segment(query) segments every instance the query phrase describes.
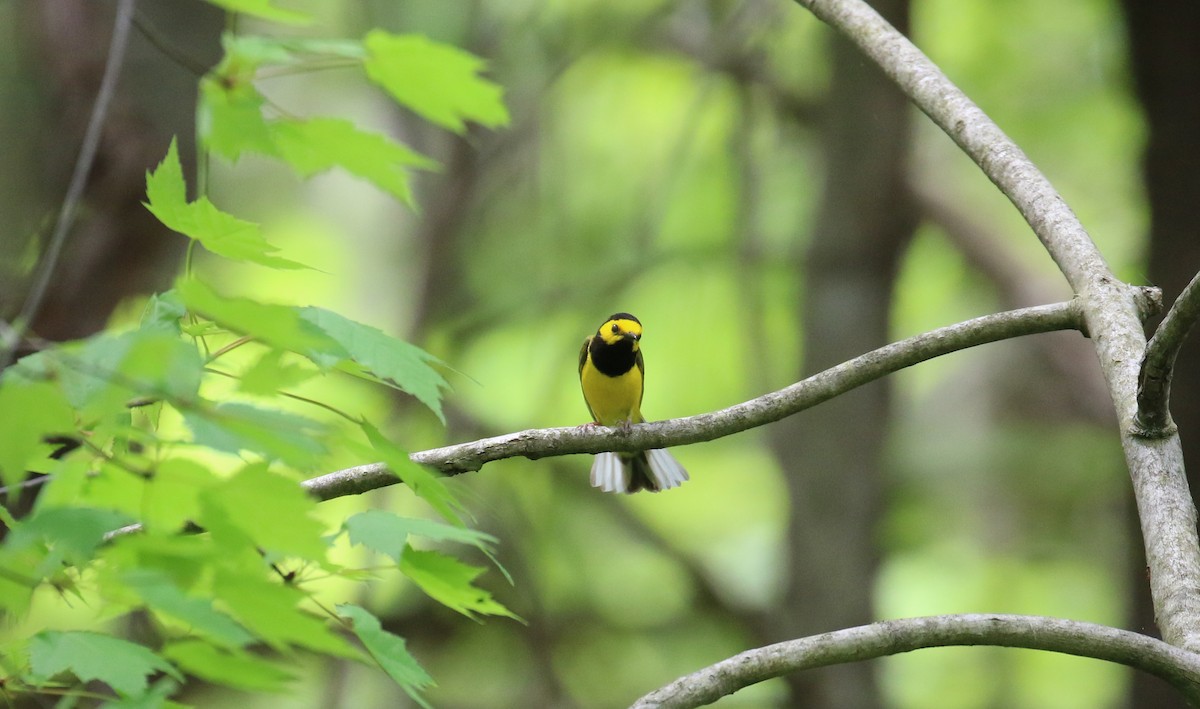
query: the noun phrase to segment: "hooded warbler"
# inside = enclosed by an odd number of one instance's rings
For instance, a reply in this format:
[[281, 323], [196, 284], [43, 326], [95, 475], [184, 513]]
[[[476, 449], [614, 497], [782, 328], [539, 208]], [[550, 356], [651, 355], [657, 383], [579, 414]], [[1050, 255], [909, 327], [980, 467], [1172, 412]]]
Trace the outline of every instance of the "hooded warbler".
[[[579, 354], [579, 375], [586, 404], [596, 424], [627, 429], [631, 424], [645, 422], [640, 410], [644, 387], [644, 363], [640, 345], [643, 330], [640, 321], [631, 314], [622, 312], [610, 316], [592, 336], [585, 340]], [[653, 492], [677, 486], [688, 479], [687, 471], [665, 450], [657, 449], [635, 453], [601, 453], [596, 456], [591, 469], [591, 484], [607, 492], [634, 492], [645, 489]]]

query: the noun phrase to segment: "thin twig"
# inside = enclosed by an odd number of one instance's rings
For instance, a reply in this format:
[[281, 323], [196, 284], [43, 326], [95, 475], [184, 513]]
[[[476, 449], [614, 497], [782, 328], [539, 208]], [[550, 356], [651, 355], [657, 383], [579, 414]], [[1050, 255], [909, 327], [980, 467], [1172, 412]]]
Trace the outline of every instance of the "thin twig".
[[1180, 348], [1190, 330], [1200, 316], [1200, 273], [1198, 273], [1183, 290], [1167, 312], [1147, 346], [1140, 373], [1137, 401], [1138, 407], [1135, 423], [1135, 430], [1138, 435], [1155, 438], [1160, 438], [1174, 434], [1177, 430], [1169, 411], [1170, 388], [1174, 366]]
[[201, 78], [208, 73], [208, 68], [200, 61], [184, 52], [153, 24], [143, 12], [139, 11], [135, 15], [133, 24], [142, 36], [165, 57], [197, 78]]
[[135, 0], [119, 0], [108, 54], [103, 75], [66, 194], [49, 242], [21, 311], [0, 348], [0, 370], [10, 364], [22, 337], [36, 317], [42, 305], [53, 274], [74, 219], [98, 150], [103, 128], [113, 99], [127, 47], [135, 9]]
[[[530, 458], [620, 450], [645, 450], [708, 441], [776, 421], [840, 395], [849, 390], [919, 362], [959, 350], [1022, 335], [1081, 328], [1081, 322], [1076, 301], [992, 314], [935, 330], [888, 345], [838, 365], [785, 388], [719, 411], [684, 418], [632, 426], [628, 433], [603, 427], [567, 427], [529, 430], [410, 454], [412, 460], [450, 475], [479, 470], [486, 462], [520, 456]], [[398, 477], [380, 462], [329, 473], [306, 481], [303, 486], [321, 500], [356, 494], [398, 483]]]
[[746, 686], [795, 671], [882, 657], [929, 647], [985, 645], [1043, 650], [1114, 662], [1136, 668], [1164, 679], [1181, 692], [1194, 707], [1200, 705], [1200, 656], [1145, 635], [1092, 623], [1040, 616], [962, 614], [883, 621], [766, 646], [736, 655], [684, 677], [642, 697], [632, 705], [634, 709], [689, 708], [709, 704]]

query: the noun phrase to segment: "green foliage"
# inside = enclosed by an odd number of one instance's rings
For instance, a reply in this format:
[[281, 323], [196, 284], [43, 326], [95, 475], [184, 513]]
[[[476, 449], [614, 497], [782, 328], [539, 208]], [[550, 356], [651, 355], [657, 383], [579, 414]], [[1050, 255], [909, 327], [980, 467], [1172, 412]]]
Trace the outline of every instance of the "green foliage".
[[337, 610], [350, 621], [353, 631], [365, 648], [384, 670], [408, 695], [422, 706], [428, 708], [429, 704], [422, 699], [421, 691], [434, 684], [432, 679], [408, 651], [404, 639], [382, 629], [380, 622], [372, 613], [358, 606], [350, 604], [339, 605]]
[[366, 420], [361, 420], [360, 426], [370, 443], [373, 454], [383, 461], [410, 489], [427, 502], [442, 516], [453, 523], [461, 524], [459, 513], [460, 505], [435, 473], [412, 462], [405, 451], [387, 438], [374, 426]]
[[408, 180], [407, 168], [431, 169], [437, 165], [433, 161], [383, 135], [361, 130], [349, 121], [331, 118], [321, 118], [306, 121], [280, 120], [270, 123], [271, 137], [280, 157], [287, 162], [302, 176], [310, 176], [338, 166], [376, 185], [407, 204], [413, 203]]
[[368, 51], [365, 67], [368, 76], [391, 94], [393, 98], [428, 120], [459, 133], [465, 132], [465, 120], [472, 120], [490, 127], [507, 125], [509, 118], [501, 98], [502, 91], [498, 86], [477, 76], [484, 63], [469, 53], [416, 35], [398, 36], [374, 29], [366, 37], [364, 43]]
[[72, 432], [74, 428], [74, 416], [66, 395], [53, 383], [41, 381], [21, 381], [16, 377], [4, 377], [0, 389], [0, 477], [7, 486], [17, 485], [25, 476], [24, 472], [35, 457], [45, 458], [52, 448], [44, 442], [45, 436]]
[[486, 552], [496, 541], [494, 537], [478, 531], [444, 524], [431, 520], [399, 516], [384, 510], [375, 509], [356, 514], [343, 522], [343, 528], [352, 544], [360, 544], [372, 550], [390, 557], [399, 563], [410, 536], [417, 536], [436, 541], [451, 541], [472, 545]]
[[450, 556], [434, 551], [420, 551], [407, 547], [402, 554], [399, 566], [401, 571], [425, 591], [430, 597], [470, 618], [474, 618], [476, 613], [507, 616], [516, 619], [517, 617], [492, 598], [490, 593], [474, 586], [472, 582], [483, 572], [483, 568], [468, 565]]
[[[333, 61], [363, 72], [364, 76], [384, 89], [393, 99], [428, 120], [462, 134], [470, 120], [492, 128], [508, 124], [499, 86], [478, 76], [483, 61], [466, 52], [416, 35], [395, 35], [375, 29], [360, 43], [341, 41], [225, 36], [225, 58], [200, 84], [199, 133], [205, 145], [215, 153], [234, 161], [248, 151], [283, 160], [303, 178], [338, 167], [366, 180], [409, 205], [413, 203], [408, 170], [436, 168], [435, 162], [385, 135], [361, 129], [348, 120], [330, 117], [300, 119], [286, 115], [272, 117], [265, 114], [273, 108], [252, 83], [259, 70], [296, 71], [310, 65]], [[208, 216], [208, 206], [193, 209]]]
[[[137, 568], [121, 574], [120, 580], [149, 606], [159, 613], [178, 620], [188, 625], [192, 631], [224, 648], [238, 648], [248, 646], [256, 638], [226, 614], [215, 609], [211, 599], [188, 595], [174, 583], [168, 574], [161, 570], [149, 568]], [[193, 644], [212, 645], [198, 641], [187, 641]]]
[[355, 373], [367, 374], [374, 380], [393, 386], [412, 395], [444, 420], [440, 404], [442, 392], [448, 385], [441, 375], [429, 365], [439, 364], [438, 360], [417, 347], [388, 336], [380, 330], [355, 322], [336, 313], [316, 307], [309, 307], [299, 310], [299, 316], [302, 321], [310, 324], [345, 348], [347, 359], [338, 363], [343, 365], [356, 364], [362, 368]]
[[[32, 512], [20, 518], [0, 507], [7, 533], [0, 548], [0, 612], [21, 619], [39, 598], [92, 611], [47, 629], [44, 617], [12, 624], [3, 637], [8, 689], [70, 691], [92, 681], [108, 686], [111, 707], [166, 706], [187, 675], [243, 691], [280, 691], [298, 674], [294, 666], [299, 652], [374, 663], [418, 703], [432, 680], [398, 638], [362, 607], [347, 605], [329, 611], [319, 578], [359, 582], [368, 569], [343, 563], [331, 548], [339, 534], [392, 560], [381, 572], [408, 579], [458, 612], [515, 616], [472, 583], [483, 570], [406, 544], [411, 537], [468, 544], [490, 556], [494, 538], [464, 527], [458, 502], [436, 474], [411, 462], [403, 447], [367, 418], [292, 391], [315, 380], [341, 386], [363, 382], [409, 394], [442, 421], [441, 397], [447, 386], [437, 359], [411, 344], [322, 307], [267, 302], [219, 293], [190, 262], [173, 289], [149, 298], [139, 325], [50, 348], [19, 360], [0, 377], [0, 481], [11, 491], [36, 472], [46, 475]], [[265, 99], [256, 86], [262, 68], [301, 72], [316, 62], [335, 60], [357, 68], [418, 114], [461, 133], [467, 120], [497, 127], [507, 120], [498, 87], [476, 76], [483, 63], [466, 53], [428, 40], [373, 31], [363, 42], [227, 35], [224, 60], [200, 82], [199, 138], [206, 150], [233, 161], [248, 151], [279, 159], [304, 178], [339, 166], [408, 205], [412, 200], [408, 171], [437, 165], [393, 139], [337, 117], [294, 118]], [[191, 200], [174, 140], [161, 163], [146, 175], [146, 206], [163, 224], [219, 258], [281, 272], [305, 268], [268, 242], [261, 225], [219, 209], [203, 194]], [[332, 536], [314, 500], [298, 484], [299, 475], [329, 471], [335, 459], [383, 460], [445, 523], [378, 510], [349, 517]], [[216, 5], [272, 22], [307, 23], [311, 18], [266, 0], [214, 0]], [[154, 630], [138, 644], [120, 637], [121, 618], [144, 613]]]
[[185, 412], [183, 418], [192, 432], [193, 444], [236, 455], [249, 451], [270, 460], [278, 460], [305, 471], [327, 451], [322, 441], [329, 429], [321, 423], [293, 413], [236, 402], [226, 402], [202, 409]]
[[186, 198], [186, 187], [174, 139], [166, 157], [156, 170], [148, 174], [147, 181], [148, 208], [166, 226], [200, 243], [213, 253], [233, 260], [246, 261], [274, 268], [301, 268], [301, 264], [271, 255], [276, 249], [266, 242], [258, 225], [238, 218], [219, 210], [205, 196], [189, 203]]
[[278, 7], [273, 4], [273, 0], [208, 0], [213, 4], [232, 12], [245, 14], [272, 21], [291, 24], [307, 24], [311, 19], [302, 13]]
[[163, 652], [164, 657], [172, 661], [182, 670], [214, 684], [221, 684], [239, 689], [255, 691], [282, 691], [293, 675], [277, 663], [268, 661], [244, 651], [223, 649], [208, 643], [196, 640], [185, 640], [168, 645]]
[[67, 671], [85, 683], [94, 680], [102, 681], [123, 696], [138, 696], [147, 690], [147, 676], [162, 671], [182, 681], [182, 676], [175, 668], [149, 649], [137, 644], [99, 633], [46, 631], [34, 635], [29, 644], [30, 676], [44, 681]]
[[266, 552], [315, 561], [324, 558], [326, 546], [320, 539], [324, 528], [313, 516], [317, 503], [286, 477], [270, 472], [265, 463], [255, 463], [245, 467], [231, 478], [207, 489], [200, 496], [201, 513], [196, 521], [213, 535], [214, 540], [232, 545], [250, 545]]
[[124, 515], [110, 510], [66, 507], [40, 510], [13, 529], [9, 542], [11, 549], [21, 549], [43, 544], [47, 551], [46, 560], [33, 572], [48, 577], [64, 564], [78, 565], [89, 561], [104, 540], [105, 534], [124, 525], [129, 521]]

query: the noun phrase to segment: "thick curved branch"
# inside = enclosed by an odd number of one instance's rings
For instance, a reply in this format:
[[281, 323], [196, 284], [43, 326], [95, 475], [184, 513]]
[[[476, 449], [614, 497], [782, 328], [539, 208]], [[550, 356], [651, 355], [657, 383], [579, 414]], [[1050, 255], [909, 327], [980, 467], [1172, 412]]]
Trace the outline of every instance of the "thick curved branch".
[[1076, 293], [1082, 296], [1106, 283], [1115, 290], [1119, 286], [1098, 250], [1074, 214], [1047, 179], [1012, 140], [976, 105], [942, 73], [934, 63], [868, 5], [860, 0], [796, 0], [815, 15], [841, 32], [887, 73], [904, 93], [966, 152], [1018, 209], [1042, 242]]
[[1135, 423], [1137, 433], [1143, 436], [1159, 438], [1174, 434], [1177, 430], [1169, 412], [1170, 385], [1175, 361], [1181, 346], [1191, 328], [1200, 316], [1200, 272], [1188, 284], [1167, 312], [1147, 346], [1140, 373], [1137, 401], [1138, 407]]
[[1019, 210], [1059, 267], [1079, 300], [1086, 331], [1090, 333], [1114, 406], [1139, 513], [1157, 619], [1167, 642], [1200, 651], [1200, 542], [1196, 526], [1196, 510], [1188, 488], [1178, 435], [1155, 440], [1138, 435], [1135, 423], [1140, 365], [1146, 345], [1134, 289], [1118, 281], [1070, 208], [1028, 157], [969, 99], [929, 59], [862, 0], [796, 0], [845, 35], [890, 76], [911, 100], [954, 140]]
[[1200, 656], [1144, 635], [1097, 624], [1040, 616], [966, 614], [890, 620], [774, 644], [742, 653], [681, 678], [645, 696], [633, 704], [634, 709], [690, 708], [712, 703], [747, 686], [794, 671], [877, 658], [929, 647], [985, 645], [1044, 650], [1115, 662], [1153, 674], [1174, 685], [1193, 706], [1200, 706]]
[[[1029, 334], [1081, 328], [1081, 320], [1076, 300], [989, 315], [917, 335], [872, 351], [779, 390], [719, 411], [689, 417], [633, 426], [628, 433], [604, 427], [571, 427], [528, 430], [411, 454], [412, 460], [450, 475], [479, 470], [486, 462], [520, 456], [535, 459], [546, 456], [660, 448], [712, 440], [767, 424], [816, 405], [883, 376], [934, 357], [970, 347]], [[361, 493], [400, 482], [382, 462], [342, 470], [305, 481], [304, 487], [321, 500]]]

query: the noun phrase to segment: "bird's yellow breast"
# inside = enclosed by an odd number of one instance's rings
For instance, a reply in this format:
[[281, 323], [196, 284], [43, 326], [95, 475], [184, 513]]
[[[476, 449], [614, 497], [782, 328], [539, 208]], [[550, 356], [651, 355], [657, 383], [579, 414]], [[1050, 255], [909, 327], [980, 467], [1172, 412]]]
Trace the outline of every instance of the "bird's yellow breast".
[[641, 422], [640, 403], [642, 393], [643, 379], [641, 370], [635, 366], [622, 375], [611, 377], [600, 372], [588, 361], [581, 371], [581, 384], [585, 398], [598, 423], [608, 426], [613, 426], [628, 422]]

